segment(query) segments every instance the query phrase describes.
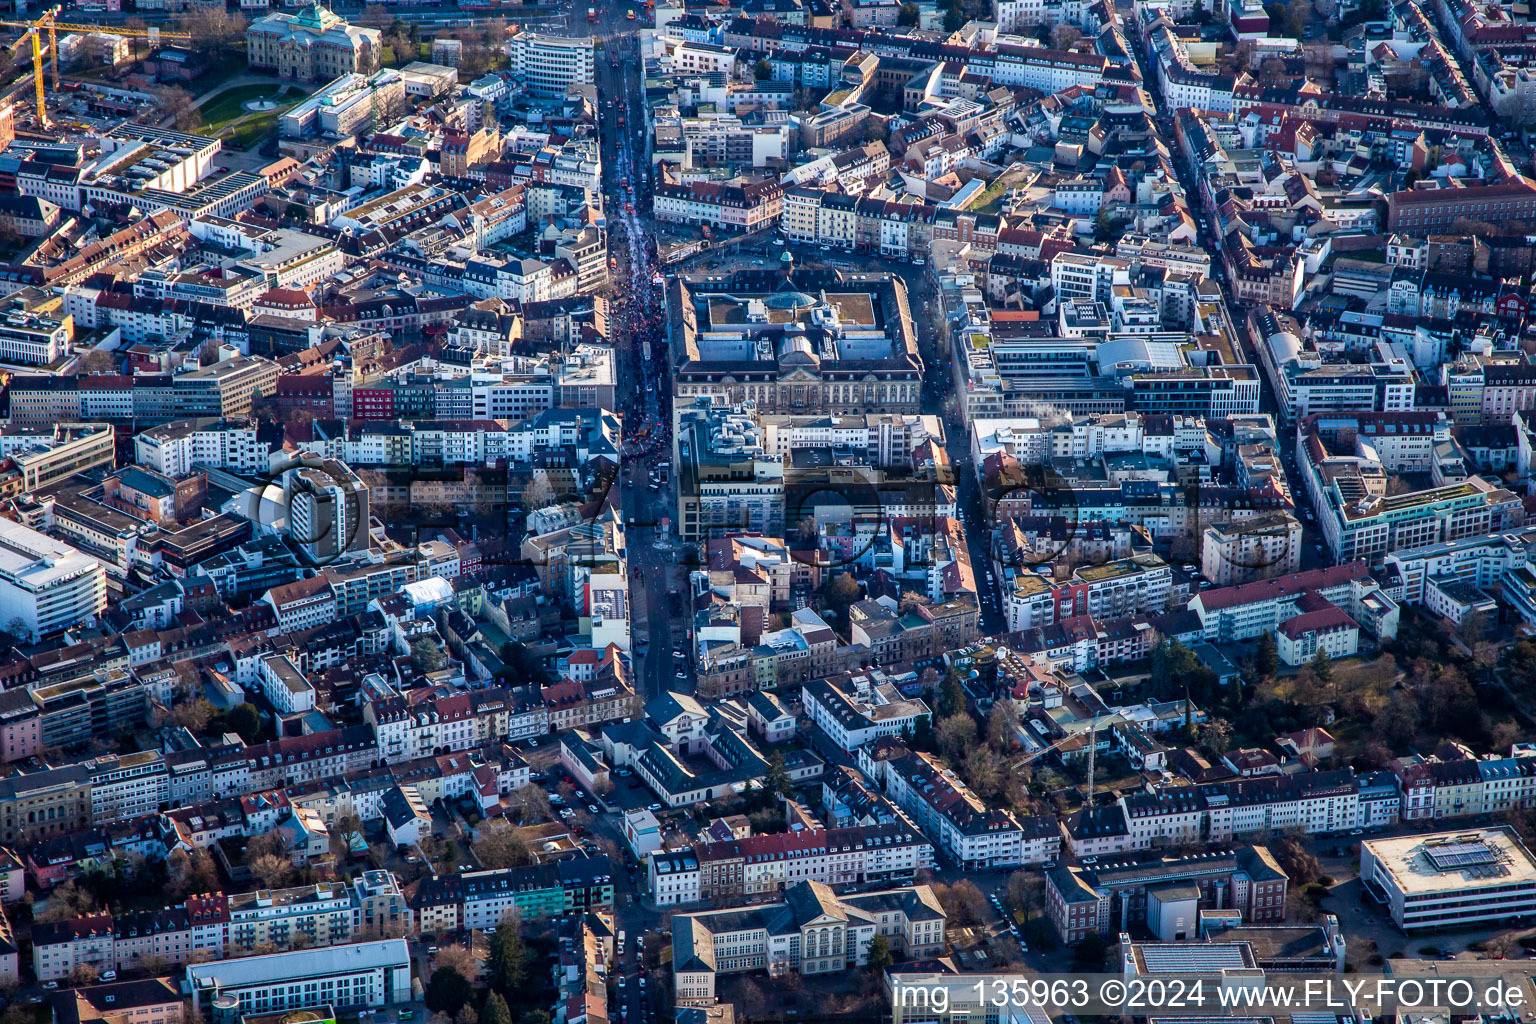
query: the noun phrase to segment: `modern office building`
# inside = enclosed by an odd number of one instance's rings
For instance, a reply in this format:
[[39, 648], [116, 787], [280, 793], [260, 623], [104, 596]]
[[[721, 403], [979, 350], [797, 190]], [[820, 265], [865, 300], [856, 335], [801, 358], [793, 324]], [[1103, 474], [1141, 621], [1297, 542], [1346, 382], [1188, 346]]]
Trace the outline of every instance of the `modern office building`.
[[397, 71], [380, 71], [371, 75], [345, 74], [330, 82], [301, 103], [284, 113], [279, 120], [279, 131], [284, 138], [304, 138], [317, 135], [344, 137], [372, 129], [376, 119], [386, 118], [390, 112], [402, 110], [407, 92], [404, 78]]
[[1366, 840], [1361, 845], [1361, 880], [1385, 904], [1394, 923], [1405, 932], [1502, 924], [1536, 913], [1536, 861], [1511, 827], [1502, 827]]
[[108, 423], [75, 423], [61, 422], [41, 427], [19, 425], [6, 427], [0, 434], [0, 454], [15, 460], [17, 473], [13, 481], [0, 475], [0, 487], [32, 492], [50, 486], [72, 475], [101, 466], [113, 467], [115, 458], [115, 431]]
[[305, 465], [291, 469], [284, 475], [283, 492], [288, 514], [289, 537], [312, 562], [327, 562], [348, 551], [365, 549], [368, 545], [369, 487], [346, 464], [332, 459], [327, 459], [316, 466]]
[[183, 988], [206, 1018], [211, 1016], [222, 997], [232, 997], [238, 1004], [231, 1009], [242, 1015], [281, 1012], [325, 1002], [341, 1010], [371, 1009], [407, 1001], [411, 998], [411, 958], [407, 941], [399, 938], [286, 952], [188, 965]]
[[771, 536], [782, 535], [784, 528], [784, 457], [765, 453], [760, 429], [750, 415], [697, 398], [678, 402], [675, 413], [676, 486], [679, 534], [690, 541], [719, 535], [729, 530], [747, 530]]
[[67, 544], [16, 523], [0, 519], [0, 622], [9, 630], [13, 625], [34, 639], [92, 622], [106, 606], [105, 572], [101, 563]]
[[514, 77], [525, 84], [531, 97], [562, 98], [570, 86], [589, 85], [595, 82], [594, 41], [592, 37], [566, 37], [518, 30], [511, 37], [508, 44], [511, 71]]
[[60, 318], [22, 311], [11, 311], [0, 315], [0, 363], [48, 366], [60, 362], [69, 351], [74, 334], [73, 318], [67, 315]]

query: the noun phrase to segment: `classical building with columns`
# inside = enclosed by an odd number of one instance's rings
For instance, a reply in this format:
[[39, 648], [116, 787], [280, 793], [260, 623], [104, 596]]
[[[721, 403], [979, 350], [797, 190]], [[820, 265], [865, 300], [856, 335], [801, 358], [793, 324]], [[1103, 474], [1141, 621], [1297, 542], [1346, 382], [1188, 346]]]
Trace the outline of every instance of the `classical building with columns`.
[[371, 72], [379, 67], [381, 33], [376, 29], [354, 26], [325, 7], [315, 3], [296, 14], [275, 12], [252, 22], [247, 31], [248, 62], [253, 69], [275, 69], [280, 77], [304, 81], [327, 81], [347, 74]]
[[919, 413], [922, 370], [904, 281], [889, 273], [864, 274], [796, 268], [786, 254], [778, 270], [742, 270], [728, 276], [683, 275], [670, 280], [668, 288], [669, 339], [673, 346], [675, 394], [681, 400], [703, 397], [736, 405], [750, 400], [762, 414]]
[[920, 959], [944, 952], [946, 916], [930, 886], [921, 885], [839, 896], [822, 882], [804, 881], [789, 886], [780, 902], [673, 916], [673, 960], [677, 1006], [712, 1005], [716, 999], [716, 977], [720, 974], [765, 970], [775, 977], [791, 972], [806, 974], [838, 972], [867, 964], [869, 945], [877, 933], [886, 937], [892, 951], [908, 959]]

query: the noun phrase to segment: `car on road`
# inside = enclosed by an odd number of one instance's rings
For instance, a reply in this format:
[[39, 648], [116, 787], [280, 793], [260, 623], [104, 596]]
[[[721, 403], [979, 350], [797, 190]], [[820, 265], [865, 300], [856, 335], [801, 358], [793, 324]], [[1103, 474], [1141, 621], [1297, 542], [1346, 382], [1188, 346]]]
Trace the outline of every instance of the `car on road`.
[[599, 809], [594, 805], [589, 804], [587, 807], [588, 812], [594, 815], [599, 814]]

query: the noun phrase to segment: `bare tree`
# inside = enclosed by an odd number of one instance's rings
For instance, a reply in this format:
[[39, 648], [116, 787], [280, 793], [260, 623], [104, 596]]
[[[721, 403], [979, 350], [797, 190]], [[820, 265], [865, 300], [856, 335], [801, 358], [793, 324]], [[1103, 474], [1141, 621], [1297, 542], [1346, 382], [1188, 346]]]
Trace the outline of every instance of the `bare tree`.
[[293, 875], [293, 864], [285, 857], [268, 853], [252, 859], [248, 864], [251, 874], [259, 880], [265, 888], [280, 888], [288, 884]]
[[1061, 50], [1069, 50], [1082, 36], [1081, 31], [1071, 25], [1061, 24], [1053, 27], [1050, 33], [1050, 41], [1052, 49]]
[[1005, 696], [996, 701], [987, 719], [987, 741], [992, 747], [1003, 750], [1010, 749], [1016, 744], [1015, 736], [1019, 723], [1019, 715], [1012, 701]]
[[467, 980], [473, 981], [478, 975], [478, 963], [471, 952], [461, 944], [451, 944], [439, 950], [435, 958], [434, 964], [437, 969], [446, 968], [451, 969]]
[[249, 23], [247, 18], [240, 12], [232, 12], [221, 6], [200, 6], [187, 12], [178, 19], [178, 28], [192, 36], [193, 44], [218, 59], [225, 57], [244, 36]]
[[529, 785], [515, 790], [512, 795], [513, 803], [520, 809], [520, 821], [524, 824], [531, 824], [542, 821], [552, 820], [554, 816], [548, 793], [541, 786]]
[[196, 850], [190, 853], [182, 850], [175, 850], [167, 857], [168, 877], [166, 890], [169, 895], [184, 898], [187, 894], [210, 892], [218, 888], [218, 875], [211, 855], [205, 850]]
[[974, 745], [977, 738], [977, 730], [975, 720], [967, 713], [962, 711], [940, 721], [935, 730], [935, 736], [941, 750], [951, 759], [957, 758]]
[[176, 128], [184, 130], [194, 129], [200, 125], [201, 117], [192, 95], [185, 89], [174, 86], [164, 86], [153, 90], [156, 100], [156, 112], [163, 121], [170, 121]]
[[202, 735], [217, 712], [210, 701], [199, 698], [194, 700], [177, 703], [170, 711], [171, 722], [179, 727], [184, 727], [195, 735]]
[[34, 916], [34, 921], [45, 922], [53, 922], [64, 921], [99, 913], [101, 909], [91, 893], [73, 881], [63, 883], [54, 889], [49, 898], [46, 908]]
[[473, 845], [475, 854], [485, 868], [500, 869], [517, 867], [533, 863], [535, 859], [532, 849], [520, 830], [510, 827], [492, 831]]
[[357, 20], [359, 24], [382, 31], [390, 27], [395, 18], [386, 5], [382, 3], [367, 3]]
[[951, 924], [957, 927], [966, 927], [983, 921], [987, 900], [975, 883], [966, 878], [952, 885], [939, 884], [933, 885], [933, 890]]

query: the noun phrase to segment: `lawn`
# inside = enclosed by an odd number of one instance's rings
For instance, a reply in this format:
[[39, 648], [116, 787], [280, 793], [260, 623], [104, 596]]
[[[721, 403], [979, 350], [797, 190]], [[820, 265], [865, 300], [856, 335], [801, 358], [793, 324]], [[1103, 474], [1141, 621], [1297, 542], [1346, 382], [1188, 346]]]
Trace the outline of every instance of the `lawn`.
[[199, 108], [201, 123], [199, 130], [218, 136], [235, 147], [243, 149], [260, 141], [270, 133], [279, 115], [293, 104], [286, 102], [271, 110], [259, 112], [247, 111], [243, 105], [248, 101], [281, 96], [288, 87], [278, 84], [258, 84], [235, 87], [217, 94]]
[[966, 208], [973, 213], [996, 213], [1001, 207], [1001, 203], [1011, 188], [1023, 185], [1029, 178], [1029, 169], [1024, 167], [1011, 167], [1001, 173], [990, 183], [986, 189], [976, 195]]

